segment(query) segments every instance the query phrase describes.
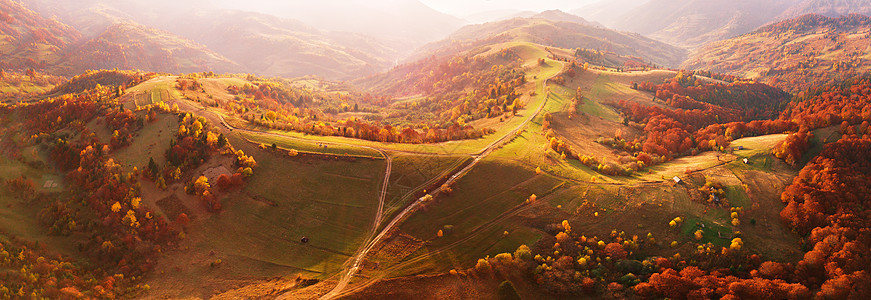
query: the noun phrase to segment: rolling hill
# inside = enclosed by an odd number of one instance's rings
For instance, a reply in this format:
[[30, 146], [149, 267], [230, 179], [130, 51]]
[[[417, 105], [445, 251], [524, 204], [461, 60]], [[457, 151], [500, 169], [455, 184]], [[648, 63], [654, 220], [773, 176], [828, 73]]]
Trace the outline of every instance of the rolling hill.
[[66, 53], [64, 58], [65, 62], [59, 68], [69, 74], [77, 74], [89, 69], [138, 69], [159, 72], [182, 73], [207, 71], [222, 72], [236, 72], [241, 71], [241, 66], [197, 43], [168, 32], [132, 23], [119, 23], [111, 26], [103, 33]]
[[571, 12], [599, 21], [613, 28], [635, 32], [670, 44], [692, 49], [697, 48], [709, 42], [727, 39], [750, 32], [761, 26], [775, 22], [789, 19], [812, 13], [833, 17], [838, 17], [852, 13], [867, 14], [871, 11], [871, 2], [864, 0], [784, 0], [758, 1], [747, 0], [731, 1], [694, 0], [650, 0], [593, 4]]
[[850, 14], [861, 14], [868, 15], [871, 11], [871, 1], [867, 0], [805, 0], [782, 12], [775, 20], [786, 20], [813, 13], [831, 17], [838, 17]]
[[[179, 40], [190, 40], [183, 43], [196, 43], [200, 53], [184, 60], [193, 61], [192, 65], [209, 67], [217, 66], [215, 71], [242, 71], [271, 76], [297, 77], [307, 75], [315, 75], [332, 79], [342, 80], [387, 70], [401, 54], [399, 49], [409, 50], [410, 44], [405, 40], [385, 41], [357, 32], [324, 30], [320, 27], [316, 28], [300, 21], [275, 16], [290, 12], [277, 9], [270, 14], [223, 8], [234, 7], [238, 4], [217, 5], [203, 10], [203, 3], [192, 2], [176, 3], [169, 1], [161, 1], [145, 4], [134, 1], [115, 1], [91, 0], [57, 3], [39, 0], [26, 0], [27, 4], [45, 15], [55, 16], [85, 33], [96, 37], [106, 30], [120, 31], [113, 24], [134, 23], [163, 30], [158, 34], [153, 30], [143, 28], [139, 35], [161, 36], [178, 35], [170, 39], [177, 40], [161, 50], [171, 52], [179, 47]], [[216, 55], [225, 57], [233, 63], [201, 63], [203, 58]], [[99, 36], [96, 42], [102, 44], [106, 36]], [[151, 51], [156, 51], [161, 46], [153, 43]], [[441, 24], [437, 28], [447, 28]], [[182, 67], [178, 70], [190, 70]]]
[[750, 0], [728, 1], [694, 0], [689, 1], [679, 0], [652, 0], [643, 5], [639, 6], [624, 14], [620, 20], [611, 24], [615, 28], [639, 33], [670, 44], [688, 48], [695, 48], [711, 41], [721, 40], [752, 31], [754, 29], [769, 22], [785, 10], [798, 2], [797, 0], [784, 0], [756, 1]]
[[[429, 42], [440, 40], [465, 24], [464, 20], [435, 10], [417, 0], [384, 0], [380, 1], [358, 0], [322, 0], [320, 1], [281, 1], [275, 10], [266, 12], [281, 17], [299, 20], [321, 30], [351, 32], [362, 34], [383, 40], [399, 42], [397, 46], [402, 51], [407, 53], [413, 51], [417, 47]], [[246, 4], [236, 8], [242, 9], [250, 4]]]
[[530, 17], [538, 13], [530, 11], [525, 11], [513, 9], [504, 9], [502, 10], [493, 10], [475, 13], [469, 15], [463, 16], [463, 19], [467, 20], [469, 23], [474, 24], [491, 22], [514, 18], [517, 17]]
[[727, 40], [713, 43], [693, 52], [688, 60], [683, 64], [682, 68], [714, 71], [749, 78], [754, 78], [789, 91], [796, 92], [814, 86], [842, 80], [868, 72], [871, 68], [869, 48], [871, 31], [871, 18], [854, 14], [846, 17], [834, 18], [818, 15], [808, 15], [763, 27], [753, 32]]
[[595, 21], [603, 24], [606, 26], [614, 28], [613, 24], [621, 20], [624, 14], [630, 12], [635, 8], [648, 2], [649, 0], [642, 1], [636, 0], [613, 0], [611, 1], [603, 1], [592, 3], [576, 9], [571, 10], [568, 12], [577, 15], [589, 20]]
[[199, 41], [243, 66], [246, 71], [271, 76], [296, 77], [308, 75], [314, 75], [343, 80], [374, 73], [389, 68], [398, 54], [394, 48], [376, 39], [357, 33], [323, 31], [308, 26], [301, 22], [258, 13], [226, 10], [200, 12], [190, 18], [190, 25], [180, 30], [181, 34]]
[[[20, 61], [24, 69], [0, 68], [0, 279], [0, 299], [190, 299], [871, 299], [871, 73], [871, 17], [855, 14], [839, 17], [811, 14], [767, 25], [742, 35], [699, 48], [685, 61], [688, 51], [639, 34], [610, 30], [585, 18], [557, 11], [464, 27], [446, 39], [426, 45], [411, 61], [398, 64], [405, 50], [450, 26], [415, 0], [384, 0], [367, 7], [366, 0], [325, 0], [312, 6], [339, 6], [326, 22], [346, 18], [332, 27], [289, 18], [307, 11], [279, 11], [304, 2], [208, 0], [177, 1], [89, 0], [15, 0], [45, 4], [56, 18], [0, 0], [2, 63]], [[687, 13], [680, 19], [647, 19], [667, 29], [643, 28], [688, 43], [720, 38], [740, 26], [794, 11], [859, 9], [855, 1], [778, 0], [782, 9], [770, 3], [638, 0], [668, 18], [671, 9]], [[89, 70], [67, 79], [49, 73], [116, 67], [147, 70]], [[234, 74], [163, 74], [201, 70], [243, 70]], [[364, 31], [386, 24], [397, 26], [376, 39]], [[276, 13], [237, 10], [267, 3]], [[409, 19], [360, 21], [392, 17], [391, 5]], [[601, 7], [630, 9], [633, 4], [619, 0]], [[312, 76], [289, 78], [312, 73], [351, 81], [331, 81]], [[359, 30], [340, 29], [361, 21]], [[651, 65], [680, 66], [684, 71]]]
[[39, 68], [57, 62], [62, 52], [71, 45], [76, 43], [82, 38], [80, 33], [72, 28], [55, 20], [45, 18], [40, 15], [16, 2], [7, 0], [0, 0], [0, 68]]
[[[466, 26], [454, 33], [445, 40], [424, 46], [414, 57], [422, 58], [437, 53], [445, 53], [459, 45], [466, 44], [471, 46], [487, 44], [496, 41], [522, 41], [563, 48], [580, 48], [613, 52], [619, 55], [639, 57], [647, 62], [660, 65], [677, 66], [686, 54], [684, 50], [632, 33], [622, 32], [604, 28], [592, 26], [593, 24], [581, 18], [558, 11], [550, 11], [528, 18], [515, 18], [508, 20]], [[460, 48], [471, 48], [468, 46], [460, 46]]]

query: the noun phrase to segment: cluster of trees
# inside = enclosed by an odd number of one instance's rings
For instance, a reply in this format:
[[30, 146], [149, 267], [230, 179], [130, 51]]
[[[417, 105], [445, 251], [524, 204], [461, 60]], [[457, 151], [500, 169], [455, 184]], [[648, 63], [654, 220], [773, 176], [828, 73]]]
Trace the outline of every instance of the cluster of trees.
[[690, 71], [695, 75], [706, 77], [713, 79], [731, 83], [742, 80], [742, 79], [736, 76], [727, 74], [718, 73], [702, 70]]
[[[244, 185], [244, 179], [253, 175], [253, 170], [257, 164], [254, 158], [245, 154], [242, 150], [237, 150], [233, 153], [232, 148], [227, 148], [226, 155], [235, 155], [236, 159], [235, 164], [237, 168], [236, 172], [231, 176], [224, 174], [219, 175], [215, 182], [218, 187], [220, 192], [225, 192], [236, 187]], [[217, 197], [217, 192], [213, 190], [208, 178], [201, 175], [190, 182], [186, 188], [186, 192], [196, 195], [204, 206], [211, 212], [217, 212], [223, 209], [222, 205]]]
[[[51, 233], [61, 235], [74, 235], [85, 237], [78, 242], [78, 248], [93, 265], [95, 271], [120, 275], [119, 280], [141, 275], [151, 270], [162, 248], [171, 247], [178, 236], [178, 231], [169, 223], [141, 204], [139, 193], [138, 171], [124, 172], [120, 165], [109, 157], [110, 146], [99, 142], [94, 135], [81, 128], [71, 127], [79, 133], [76, 139], [65, 138], [45, 139], [49, 146], [50, 157], [60, 170], [67, 171], [66, 182], [69, 192], [62, 195], [45, 196], [42, 202], [47, 203], [39, 214], [39, 218], [49, 229]], [[39, 112], [54, 112], [83, 107], [75, 101], [49, 101], [35, 105], [23, 105], [15, 107], [16, 113], [30, 115]], [[92, 290], [80, 292], [90, 295], [106, 296], [130, 291], [118, 290], [122, 285], [115, 285], [113, 279], [98, 284], [77, 282], [76, 287], [91, 286]], [[102, 107], [110, 103], [98, 104], [93, 101], [86, 107]], [[108, 111], [103, 108], [92, 110], [88, 117], [93, 117], [93, 112]], [[43, 129], [43, 126], [30, 126], [34, 129]], [[58, 107], [48, 109], [44, 105]], [[57, 127], [52, 130], [58, 130], [64, 127]]]
[[35, 186], [32, 180], [22, 175], [22, 176], [15, 178], [6, 180], [5, 184], [11, 194], [17, 198], [22, 199], [28, 199], [33, 196], [35, 190]]
[[799, 279], [808, 286], [820, 288], [819, 296], [827, 298], [856, 299], [871, 297], [871, 287], [866, 283], [871, 282], [871, 259], [869, 253], [871, 246], [871, 224], [868, 217], [871, 205], [871, 161], [867, 154], [871, 149], [871, 134], [867, 130], [859, 135], [846, 135], [839, 141], [826, 145], [822, 153], [805, 166], [780, 198], [788, 205], [780, 214], [784, 222], [801, 234], [810, 234], [806, 241], [807, 245], [812, 248], [794, 268], [790, 268], [791, 276]]
[[[121, 166], [108, 157], [108, 146], [96, 143], [74, 145], [80, 152], [79, 167], [69, 172], [65, 178], [74, 197], [57, 199], [41, 211], [41, 218], [52, 228], [57, 227], [70, 229], [67, 231], [54, 233], [81, 232], [91, 237], [79, 244], [81, 250], [93, 261], [104, 267], [131, 276], [143, 274], [152, 269], [161, 248], [170, 246], [178, 236], [178, 231], [170, 224], [140, 203], [138, 172], [124, 172]], [[57, 224], [64, 221], [68, 224]]]
[[[492, 71], [496, 68], [503, 69], [500, 73], [509, 72], [521, 72], [515, 69], [520, 65], [520, 56], [512, 50], [504, 49], [490, 55], [484, 55], [468, 56], [464, 55], [437, 57], [435, 56], [412, 63], [395, 67], [391, 72], [400, 78], [389, 83], [384, 88], [384, 93], [395, 96], [408, 96], [421, 94], [428, 95], [442, 94], [474, 88], [489, 87], [485, 85], [495, 81], [494, 75], [501, 75]], [[489, 80], [477, 81], [485, 77]]]
[[[657, 98], [662, 99], [673, 107], [691, 110], [695, 109], [702, 110], [710, 110], [717, 114], [723, 114], [717, 108], [728, 110], [730, 114], [737, 114], [741, 120], [768, 119], [776, 118], [780, 112], [785, 106], [790, 98], [789, 94], [776, 88], [761, 83], [741, 81], [725, 84], [716, 82], [712, 83], [695, 76], [695, 72], [687, 72], [681, 71], [673, 78], [667, 79], [665, 83], [657, 85], [653, 85], [648, 82], [642, 83], [637, 89], [653, 92]], [[706, 103], [714, 106], [705, 105]]]
[[603, 159], [599, 159], [595, 157], [581, 154], [568, 145], [565, 141], [554, 135], [553, 131], [549, 130], [544, 136], [550, 141], [549, 148], [560, 154], [561, 159], [576, 159], [593, 170], [602, 174], [609, 175], [629, 176], [634, 172], [639, 170], [647, 166], [652, 162], [652, 158], [646, 154], [642, 153], [638, 157], [626, 156], [621, 156], [618, 160], [621, 164]]
[[121, 92], [128, 87], [134, 86], [157, 76], [157, 73], [143, 73], [135, 71], [103, 70], [90, 70], [75, 76], [66, 82], [55, 87], [47, 94], [75, 94], [95, 89], [99, 90], [102, 87], [110, 86], [115, 88], [114, 96], [120, 96]]
[[[515, 62], [508, 65], [492, 65], [492, 67], [478, 70], [477, 66], [470, 66], [471, 70], [452, 77], [444, 73], [445, 78], [438, 82], [451, 82], [453, 85], [438, 88], [430, 92], [426, 92], [427, 97], [404, 106], [395, 106], [396, 110], [401, 108], [403, 113], [412, 115], [417, 119], [421, 119], [428, 114], [431, 114], [443, 122], [457, 122], [457, 118], [463, 118], [463, 122], [486, 118], [498, 117], [507, 114], [517, 113], [515, 112], [523, 106], [518, 100], [521, 95], [518, 89], [527, 83], [525, 73], [519, 69], [519, 63]], [[472, 63], [488, 66], [488, 61], [476, 60]]]
[[[512, 50], [504, 50], [488, 56], [442, 58], [427, 60], [400, 68], [409, 70], [403, 79], [394, 81], [384, 89], [385, 93], [400, 96], [414, 94], [424, 96], [417, 100], [389, 106], [386, 96], [374, 97], [368, 94], [329, 92], [294, 86], [290, 83], [257, 78], [250, 84], [229, 87], [228, 91], [237, 97], [232, 101], [200, 99], [210, 105], [219, 106], [258, 126], [329, 136], [343, 136], [377, 141], [407, 143], [429, 143], [453, 140], [478, 138], [493, 132], [490, 128], [477, 129], [467, 124], [472, 121], [484, 118], [507, 117], [516, 113], [524, 104], [518, 99], [521, 95], [517, 88], [526, 84], [525, 74], [520, 68], [520, 58]], [[375, 113], [380, 111], [381, 115], [368, 114], [362, 118], [352, 116], [341, 119], [336, 115], [345, 112], [360, 112]], [[195, 85], [187, 79], [179, 79], [179, 88], [183, 90]]]
[[133, 111], [119, 107], [115, 109], [111, 109], [105, 113], [105, 125], [112, 133], [109, 144], [114, 150], [131, 144], [133, 140], [133, 133], [141, 129], [144, 125], [144, 119], [136, 115]]
[[105, 100], [110, 98], [113, 93], [111, 88], [105, 87], [98, 89], [92, 89], [91, 91], [75, 95], [68, 94], [27, 105], [27, 109], [16, 110], [15, 113], [21, 116], [24, 121], [24, 126], [32, 132], [37, 133], [42, 133], [53, 132], [60, 128], [65, 128], [71, 125], [79, 128], [94, 118], [103, 107]]
[[121, 276], [109, 275], [82, 267], [80, 262], [70, 257], [58, 255], [46, 250], [37, 243], [30, 243], [13, 238], [0, 239], [0, 267], [11, 271], [0, 274], [0, 298], [9, 299], [20, 299], [29, 298], [33, 299], [94, 298], [110, 299], [131, 290], [142, 289], [140, 285], [133, 283]]
[[[0, 264], [3, 268], [14, 267], [22, 273], [0, 275], [5, 278], [0, 285], [0, 295], [19, 297], [79, 298], [83, 297], [114, 298], [143, 288], [135, 279], [152, 270], [162, 250], [175, 246], [180, 232], [176, 223], [169, 222], [143, 205], [140, 196], [139, 170], [128, 172], [110, 157], [111, 150], [116, 148], [102, 142], [84, 125], [99, 116], [104, 116], [108, 128], [119, 132], [111, 142], [121, 145], [133, 137], [129, 134], [143, 126], [143, 119], [132, 112], [119, 107], [117, 101], [118, 87], [96, 84], [91, 88], [29, 104], [4, 105], [0, 111], [0, 119], [20, 133], [13, 135], [3, 135], [16, 139], [20, 145], [39, 145], [48, 150], [50, 159], [65, 176], [66, 192], [57, 194], [36, 194], [34, 202], [43, 206], [37, 216], [51, 234], [75, 237], [74, 243], [86, 261], [74, 262], [41, 253], [39, 247], [19, 247], [12, 253], [5, 240], [0, 248]], [[33, 184], [22, 177], [8, 182], [11, 190], [33, 193]]]
[[800, 128], [797, 132], [790, 135], [773, 149], [773, 154], [791, 164], [795, 165], [809, 147], [813, 135], [810, 130], [832, 126], [840, 124], [840, 132], [844, 135], [855, 135], [862, 136], [867, 130], [871, 121], [871, 78], [867, 77], [858, 77], [838, 84], [830, 85], [807, 90], [803, 92], [791, 102], [789, 107], [782, 113], [780, 119], [795, 122]]
[[[472, 274], [495, 274], [509, 279], [518, 275], [529, 276], [548, 294], [559, 297], [576, 296], [624, 298], [628, 297], [685, 299], [690, 298], [714, 298], [741, 299], [766, 297], [776, 299], [804, 299], [813, 296], [813, 290], [790, 275], [791, 265], [765, 261], [756, 255], [749, 254], [739, 246], [727, 248], [706, 244], [699, 244], [693, 252], [684, 257], [678, 254], [672, 257], [644, 256], [644, 253], [660, 247], [652, 234], [642, 237], [615, 230], [606, 238], [588, 237], [573, 231], [567, 220], [554, 226], [556, 234], [534, 248], [522, 245], [513, 253], [504, 253], [478, 260], [474, 267], [462, 272], [450, 271], [457, 276]], [[853, 275], [850, 280], [864, 279]]]
[[794, 166], [802, 157], [805, 152], [810, 146], [810, 141], [813, 137], [813, 133], [808, 132], [804, 127], [798, 132], [789, 134], [786, 138], [772, 149], [774, 156], [785, 161], [787, 163]]
[[291, 123], [277, 125], [273, 122], [268, 122], [263, 119], [257, 119], [252, 115], [248, 115], [247, 120], [255, 124], [283, 130], [290, 130], [313, 134], [328, 136], [343, 136], [375, 141], [405, 143], [430, 143], [454, 140], [479, 138], [494, 131], [488, 128], [477, 129], [467, 124], [461, 124], [454, 122], [449, 122], [443, 125], [429, 124], [394, 126], [377, 122], [372, 122], [352, 117], [332, 123], [317, 121], [306, 122], [295, 118]]
[[782, 119], [796, 120], [803, 127], [813, 129], [839, 125], [844, 122], [855, 125], [865, 121], [871, 121], [871, 81], [870, 77], [859, 77], [837, 84], [825, 86], [807, 90], [796, 97], [782, 115]]
[[650, 64], [643, 62], [643, 59], [639, 57], [628, 56], [620, 56], [615, 53], [606, 51], [580, 48], [575, 50], [574, 59], [585, 66], [585, 70], [589, 64], [617, 69], [618, 72], [632, 70], [643, 70], [651, 67]]
[[[223, 175], [217, 179], [218, 186], [224, 191], [243, 184], [243, 178], [253, 175], [253, 170], [256, 166], [256, 160], [251, 156], [246, 155], [240, 150], [235, 150], [226, 138], [203, 117], [196, 117], [188, 113], [178, 114], [180, 124], [175, 139], [171, 141], [170, 148], [165, 151], [166, 162], [162, 169], [152, 159], [146, 167], [144, 175], [150, 179], [155, 181], [159, 188], [166, 188], [167, 184], [181, 180], [184, 174], [188, 174], [216, 154], [235, 157], [235, 164], [238, 168], [232, 176]], [[209, 211], [216, 212], [221, 210], [222, 206], [206, 177], [194, 174], [192, 179], [185, 185], [185, 190], [190, 194], [197, 196], [200, 201]]]
[[643, 125], [644, 136], [630, 141], [618, 136], [612, 139], [601, 139], [601, 143], [632, 153], [636, 161], [628, 161], [629, 165], [623, 168], [628, 171], [641, 161], [646, 166], [670, 160], [676, 157], [693, 154], [707, 150], [724, 151], [732, 140], [743, 137], [798, 130], [798, 124], [787, 117], [771, 121], [788, 102], [789, 95], [774, 88], [762, 84], [749, 82], [719, 83], [710, 83], [696, 77], [694, 73], [679, 72], [674, 78], [667, 79], [665, 83], [657, 85], [645, 82], [633, 88], [654, 92], [660, 98], [664, 99], [670, 107], [647, 106], [634, 102], [623, 101], [613, 104], [620, 109], [624, 117], [625, 123], [634, 122]]
[[[538, 269], [539, 282], [546, 284], [551, 281], [558, 284], [549, 290], [555, 294], [602, 293], [630, 293], [642, 297], [743, 299], [747, 298], [802, 299], [814, 297], [826, 299], [863, 299], [871, 297], [871, 254], [871, 223], [868, 218], [871, 204], [871, 159], [866, 155], [871, 149], [871, 132], [867, 116], [871, 116], [868, 109], [862, 108], [869, 99], [869, 79], [859, 79], [807, 92], [808, 97], [798, 97], [777, 120], [715, 124], [703, 129], [710, 134], [731, 138], [747, 135], [797, 130], [773, 151], [791, 162], [800, 158], [812, 134], [808, 130], [841, 122], [842, 139], [827, 145], [821, 154], [809, 162], [781, 195], [782, 201], [788, 205], [779, 213], [784, 223], [798, 233], [806, 236], [803, 242], [808, 251], [799, 263], [783, 263], [763, 260], [742, 250], [742, 241], [736, 239], [729, 248], [711, 249], [710, 245], [699, 245], [698, 250], [685, 260], [678, 258], [641, 258], [642, 272], [631, 272], [638, 282], [632, 283], [618, 272], [602, 282], [595, 279], [608, 271], [621, 270], [619, 265], [588, 274], [579, 269], [581, 259], [576, 257], [544, 258], [552, 263]], [[570, 227], [563, 225], [566, 231], [557, 233], [557, 246], [542, 248], [543, 253], [554, 251], [554, 255], [574, 254], [572, 246], [591, 248], [595, 254], [597, 250], [582, 240], [570, 240]], [[715, 184], [706, 184], [704, 189], [712, 195], [723, 197], [723, 191]], [[738, 209], [732, 211], [733, 222], [737, 222]], [[611, 259], [623, 256], [611, 253]]]
[[[576, 96], [571, 99], [571, 101], [570, 105], [568, 109], [568, 118], [571, 119], [577, 116], [577, 108], [584, 103], [582, 89], [579, 87], [576, 92]], [[550, 120], [547, 120], [549, 126]]]
[[[256, 81], [252, 84], [246, 84], [240, 87], [235, 85], [228, 87], [229, 94], [238, 95], [247, 95], [254, 98], [254, 100], [262, 100], [269, 99], [277, 101], [277, 103], [290, 103], [298, 107], [305, 107], [306, 105], [313, 104], [316, 96], [327, 96], [321, 95], [310, 90], [299, 88], [291, 88], [277, 82], [262, 80]], [[181, 80], [179, 86], [184, 87]], [[196, 84], [192, 84], [194, 87]]]

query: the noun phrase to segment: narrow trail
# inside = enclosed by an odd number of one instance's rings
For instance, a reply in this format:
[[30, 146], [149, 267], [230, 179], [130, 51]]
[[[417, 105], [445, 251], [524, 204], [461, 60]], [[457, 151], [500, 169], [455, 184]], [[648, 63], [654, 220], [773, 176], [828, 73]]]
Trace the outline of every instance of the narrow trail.
[[[378, 227], [382, 221], [383, 209], [386, 198], [389, 179], [391, 174], [392, 164], [392, 158], [382, 151], [381, 153], [386, 157], [387, 165], [387, 169], [382, 186], [379, 202], [379, 206], [370, 231], [369, 236], [363, 244], [363, 247], [359, 248], [352, 258], [353, 262], [342, 275], [336, 287], [327, 294], [321, 297], [321, 299], [329, 299], [335, 296], [346, 287], [352, 277], [359, 269], [366, 255], [378, 239], [380, 239], [380, 234], [373, 239]], [[285, 295], [283, 295], [277, 299], [286, 299]]]
[[[384, 227], [381, 231], [362, 248], [354, 259], [354, 262], [342, 276], [336, 287], [318, 299], [332, 299], [338, 297], [359, 269], [363, 260], [371, 249], [387, 236], [393, 229], [413, 212], [421, 204], [426, 201], [427, 196], [436, 196], [441, 192], [442, 188], [440, 187], [413, 202], [393, 218], [389, 224]], [[473, 155], [473, 161], [450, 177], [445, 183], [445, 185], [451, 185], [465, 175], [483, 159], [512, 139], [532, 121], [535, 117], [539, 115], [546, 105], [551, 95], [545, 90], [550, 79], [549, 77], [542, 82], [542, 93], [546, 96], [535, 112], [531, 114], [524, 121], [511, 131], [500, 138], [489, 144], [477, 153]]]
[[[337, 286], [332, 290], [337, 293], [342, 290], [349, 282], [351, 277], [355, 274], [369, 250], [370, 250], [377, 240], [381, 239], [383, 234], [375, 236], [378, 228], [382, 221], [384, 208], [386, 200], [389, 181], [392, 171], [392, 166], [393, 158], [383, 149], [373, 147], [340, 143], [331, 143], [323, 142], [322, 144], [340, 145], [349, 146], [373, 150], [378, 152], [386, 161], [386, 169], [381, 186], [377, 210], [369, 233], [367, 239], [363, 244], [352, 257], [353, 263], [342, 276], [342, 278]], [[223, 125], [222, 131], [242, 131], [261, 134], [279, 135], [274, 133], [262, 132], [258, 132], [245, 129], [236, 128], [226, 122], [222, 116], [215, 112], [209, 111], [203, 108], [199, 108], [184, 101], [177, 101], [177, 103], [191, 111], [199, 110], [211, 122]], [[239, 136], [248, 142], [255, 143], [245, 138]], [[279, 299], [286, 298], [287, 294], [279, 297]]]
[[[474, 168], [478, 163], [497, 149], [514, 139], [545, 107], [550, 96], [546, 89], [550, 79], [555, 75], [542, 81], [541, 93], [545, 95], [543, 101], [535, 111], [528, 116], [525, 120], [512, 130], [475, 153], [460, 154], [456, 153], [444, 154], [399, 150], [360, 145], [347, 143], [314, 141], [276, 133], [238, 128], [227, 123], [223, 116], [204, 107], [198, 107], [184, 100], [175, 101], [183, 110], [198, 111], [212, 123], [222, 125], [218, 127], [223, 131], [239, 133], [243, 132], [254, 134], [274, 136], [307, 142], [315, 142], [328, 145], [336, 145], [368, 149], [378, 152], [385, 160], [387, 165], [379, 197], [379, 203], [368, 238], [349, 261], [336, 286], [319, 299], [332, 299], [340, 295], [353, 277], [359, 270], [367, 254], [399, 224], [414, 212], [416, 208], [426, 200], [427, 196], [437, 196], [443, 189], [440, 187], [411, 203], [400, 212], [381, 230], [377, 230], [383, 220], [383, 210], [386, 199], [389, 180], [392, 170], [392, 158], [387, 152], [391, 152], [427, 156], [455, 156], [470, 155], [474, 160], [448, 178], [444, 185], [451, 185], [461, 178]], [[290, 294], [284, 294], [278, 299], [287, 298]], [[254, 142], [242, 137], [245, 141]], [[564, 67], [564, 63], [559, 63]]]

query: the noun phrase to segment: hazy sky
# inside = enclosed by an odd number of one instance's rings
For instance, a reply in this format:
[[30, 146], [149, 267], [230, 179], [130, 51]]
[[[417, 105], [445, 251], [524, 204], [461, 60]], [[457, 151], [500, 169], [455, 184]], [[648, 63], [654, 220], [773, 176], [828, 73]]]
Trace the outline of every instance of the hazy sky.
[[[463, 17], [482, 12], [514, 10], [523, 11], [533, 11], [538, 12], [553, 9], [560, 9], [564, 11], [580, 8], [588, 4], [607, 0], [417, 0], [438, 11], [459, 17]], [[409, 0], [280, 0], [249, 0], [245, 1], [229, 0], [206, 0], [223, 7], [247, 10], [252, 10], [267, 13], [284, 10], [289, 7], [300, 9], [309, 6], [320, 7], [326, 5], [335, 5], [339, 6], [350, 4], [389, 9], [400, 3], [407, 3]]]
[[600, 1], [601, 0], [419, 0], [436, 10], [458, 16], [465, 16], [480, 12], [511, 9], [516, 10], [542, 11], [552, 9], [560, 9], [566, 11], [573, 9], [579, 8], [587, 4]]

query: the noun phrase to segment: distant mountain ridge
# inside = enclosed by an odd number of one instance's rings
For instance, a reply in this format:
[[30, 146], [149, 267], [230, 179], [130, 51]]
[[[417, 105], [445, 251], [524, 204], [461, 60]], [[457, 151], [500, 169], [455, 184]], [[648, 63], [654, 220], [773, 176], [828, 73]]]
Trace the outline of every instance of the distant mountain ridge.
[[109, 26], [92, 39], [87, 39], [76, 29], [53, 19], [48, 19], [18, 3], [6, 0], [0, 0], [2, 23], [0, 23], [0, 31], [5, 37], [0, 44], [6, 43], [1, 54], [0, 67], [16, 69], [30, 68], [61, 75], [71, 76], [93, 69], [139, 69], [158, 72], [198, 72], [202, 71], [237, 72], [241, 70], [240, 66], [202, 45], [174, 34], [117, 18], [111, 23], [100, 23], [86, 28], [93, 29]]
[[749, 32], [758, 27], [769, 22], [785, 10], [795, 4], [798, 0], [768, 0], [764, 1], [750, 0], [718, 1], [714, 0], [653, 0], [628, 12], [617, 22], [613, 24], [615, 28], [639, 33], [670, 44], [692, 49], [711, 41], [720, 40]]
[[706, 70], [756, 79], [792, 92], [797, 92], [812, 86], [828, 84], [855, 76], [871, 72], [871, 17], [857, 14], [836, 18], [813, 14], [809, 14], [801, 17], [776, 23], [762, 27], [750, 33], [726, 40], [712, 43], [693, 52], [681, 68]]
[[418, 0], [320, 0], [316, 1], [279, 1], [278, 8], [267, 13], [281, 17], [299, 20], [321, 30], [328, 31], [353, 32], [392, 42], [400, 42], [398, 50], [402, 52], [409, 52], [419, 46], [429, 42], [442, 39], [465, 24], [465, 21], [455, 16], [436, 11]]
[[[421, 58], [440, 53], [444, 53], [453, 47], [468, 48], [472, 45], [500, 41], [518, 40], [563, 48], [580, 48], [610, 51], [620, 55], [638, 57], [658, 65], [677, 66], [682, 62], [686, 55], [686, 51], [634, 33], [621, 32], [601, 27], [582, 18], [559, 11], [550, 11], [527, 18], [515, 18], [501, 21], [465, 26], [444, 40], [426, 45], [420, 49], [414, 57]], [[470, 46], [461, 46], [464, 43]]]
[[871, 0], [768, 0], [764, 1], [744, 0], [721, 1], [717, 0], [656, 0], [640, 1], [618, 0], [598, 3], [572, 11], [572, 13], [593, 18], [600, 21], [613, 28], [635, 32], [674, 45], [690, 49], [695, 49], [709, 42], [726, 39], [750, 32], [763, 25], [804, 15], [810, 13], [815, 13], [831, 17], [837, 17], [851, 13], [871, 14]]
[[46, 18], [30, 10], [16, 2], [8, 0], [0, 0], [0, 68], [38, 68], [56, 63], [67, 48], [77, 43], [82, 39], [82, 35], [72, 27], [54, 20]]
[[[73, 58], [75, 63], [82, 63], [89, 67], [139, 67], [166, 72], [188, 72], [205, 71], [228, 72], [248, 72], [271, 76], [297, 77], [307, 75], [315, 75], [337, 80], [351, 79], [385, 70], [404, 54], [399, 52], [409, 44], [401, 41], [391, 42], [356, 33], [320, 30], [299, 21], [256, 12], [222, 9], [201, 9], [196, 1], [174, 5], [168, 1], [160, 1], [147, 5], [133, 1], [86, 0], [55, 3], [43, 0], [23, 0], [29, 5], [77, 27], [95, 40], [86, 44], [95, 55], [91, 57]], [[141, 23], [139, 36], [153, 42], [157, 36], [175, 36], [161, 41], [171, 42], [163, 47], [153, 43], [145, 49], [138, 49], [136, 39], [125, 39], [131, 49], [122, 50], [121, 43], [109, 42], [105, 33], [111, 30], [118, 31], [117, 24]], [[173, 56], [151, 48], [159, 48], [185, 57], [176, 62], [171, 60], [148, 62], [143, 58], [125, 57], [122, 52], [169, 57]], [[64, 70], [80, 69], [69, 62]], [[94, 61], [95, 57], [103, 57], [103, 62]], [[153, 28], [162, 29], [155, 36]], [[94, 51], [102, 47], [105, 51]], [[177, 53], [172, 49], [185, 51]], [[132, 31], [128, 25], [126, 31]]]
[[838, 17], [850, 14], [860, 14], [867, 15], [871, 14], [871, 0], [804, 0], [780, 14], [775, 20], [786, 20], [812, 13], [830, 17]]
[[314, 75], [343, 80], [378, 72], [389, 68], [399, 54], [395, 48], [382, 41], [361, 34], [345, 32], [325, 32], [311, 27], [301, 22], [253, 12], [218, 10], [220, 11], [203, 11], [191, 17], [193, 22], [183, 33], [199, 41], [243, 66], [245, 71], [265, 75], [291, 77]]
[[133, 23], [116, 23], [99, 35], [66, 54], [68, 74], [80, 73], [88, 69], [137, 69], [153, 71], [177, 73], [185, 73], [205, 71], [224, 72], [237, 72], [241, 70], [240, 66], [203, 45], [168, 32]]

